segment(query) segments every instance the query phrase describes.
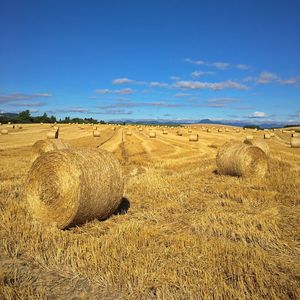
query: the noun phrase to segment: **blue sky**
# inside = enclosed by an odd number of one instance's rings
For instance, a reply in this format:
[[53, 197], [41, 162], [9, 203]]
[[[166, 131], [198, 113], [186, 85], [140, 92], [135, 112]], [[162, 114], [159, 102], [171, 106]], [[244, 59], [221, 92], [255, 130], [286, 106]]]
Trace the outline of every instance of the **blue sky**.
[[252, 122], [262, 122], [269, 120], [294, 122], [299, 120], [300, 100], [300, 1], [154, 1], [59, 1], [55, 0], [31, 1], [0, 0], [0, 111], [13, 112], [29, 109], [36, 115], [45, 112], [61, 117], [67, 116], [92, 117], [105, 120], [118, 119], [199, 119], [248, 120]]

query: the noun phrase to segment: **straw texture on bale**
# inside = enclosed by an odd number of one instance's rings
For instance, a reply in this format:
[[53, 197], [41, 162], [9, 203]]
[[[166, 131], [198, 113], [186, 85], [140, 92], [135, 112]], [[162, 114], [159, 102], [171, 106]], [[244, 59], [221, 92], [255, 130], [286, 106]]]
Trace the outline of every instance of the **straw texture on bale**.
[[100, 137], [100, 131], [96, 130], [93, 130], [93, 137]]
[[61, 229], [81, 224], [94, 219], [104, 220], [112, 214], [120, 204], [124, 188], [120, 166], [118, 162], [109, 152], [90, 149], [65, 149], [48, 152], [38, 157], [31, 167], [26, 180], [24, 196], [28, 204], [28, 209], [34, 219], [46, 225], [53, 225]]
[[33, 156], [33, 160], [34, 160], [41, 155], [47, 152], [56, 150], [69, 149], [70, 147], [70, 145], [62, 140], [60, 139], [48, 139], [46, 140], [40, 140], [33, 144], [32, 149]]
[[300, 138], [298, 137], [292, 137], [290, 141], [291, 147], [294, 148], [300, 148]]
[[189, 141], [198, 141], [199, 139], [199, 135], [198, 134], [194, 134], [189, 136]]
[[8, 130], [6, 129], [2, 129], [1, 132], [2, 135], [7, 135], [8, 134]]
[[156, 137], [156, 133], [154, 132], [150, 132], [149, 135], [150, 138], [155, 138]]
[[230, 140], [221, 146], [216, 157], [216, 161], [219, 173], [224, 175], [228, 175], [246, 177], [264, 177], [267, 172], [268, 168], [268, 159], [266, 154], [259, 148], [255, 146], [249, 145], [243, 143], [238, 141]]
[[258, 139], [248, 140], [247, 139], [243, 142], [246, 144], [258, 147], [259, 148], [264, 151], [264, 153], [268, 156], [269, 156], [270, 148], [269, 150], [269, 145], [265, 142], [262, 140]]
[[58, 130], [56, 131], [54, 130], [47, 133], [47, 139], [57, 139], [58, 137]]

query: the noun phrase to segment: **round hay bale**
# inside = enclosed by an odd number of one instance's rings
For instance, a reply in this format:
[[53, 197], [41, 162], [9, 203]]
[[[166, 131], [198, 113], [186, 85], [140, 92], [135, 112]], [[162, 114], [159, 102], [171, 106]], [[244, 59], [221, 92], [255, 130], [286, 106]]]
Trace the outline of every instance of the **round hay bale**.
[[272, 131], [272, 133], [270, 133], [270, 137], [275, 137], [275, 135]]
[[47, 139], [58, 139], [58, 134], [59, 134], [58, 130], [56, 131], [53, 130], [53, 131], [48, 132], [47, 135]]
[[264, 139], [270, 139], [271, 138], [270, 134], [264, 134]]
[[218, 132], [222, 132], [222, 129], [220, 128], [219, 127]]
[[167, 130], [163, 130], [163, 134], [166, 135], [168, 134], [168, 131]]
[[1, 135], [7, 135], [8, 134], [8, 130], [6, 129], [2, 129], [1, 131]]
[[149, 135], [150, 138], [156, 138], [156, 133], [154, 132], [150, 132]]
[[100, 137], [100, 131], [96, 130], [93, 130], [93, 137]]
[[293, 133], [292, 132], [291, 137], [298, 137], [300, 135], [297, 133]]
[[22, 129], [23, 128], [22, 125], [18, 125], [18, 129]]
[[237, 128], [236, 133], [240, 133], [240, 130], [238, 129]]
[[291, 147], [294, 148], [300, 148], [300, 138], [296, 137], [292, 137], [290, 141]]
[[48, 152], [38, 157], [31, 167], [27, 176], [24, 193], [24, 197], [28, 204], [28, 209], [34, 219], [46, 225], [53, 225], [61, 229], [82, 224], [88, 221], [95, 219], [103, 220], [110, 216], [118, 207], [122, 198], [124, 187], [120, 166], [117, 160], [109, 153], [103, 150], [85, 149], [65, 149]]
[[253, 136], [251, 135], [247, 135], [245, 139], [245, 141], [252, 141], [253, 140]]
[[59, 150], [66, 149], [70, 148], [70, 145], [67, 143], [60, 139], [48, 139], [44, 140], [40, 140], [33, 144], [32, 149], [32, 156], [33, 160], [34, 160], [41, 155], [47, 152], [55, 150]]
[[197, 134], [193, 134], [189, 136], [189, 141], [191, 141], [195, 142], [199, 140], [199, 135]]
[[210, 133], [211, 131], [211, 129], [207, 129], [207, 132]]
[[265, 175], [268, 169], [268, 160], [266, 154], [259, 148], [255, 146], [250, 145], [237, 141], [231, 140], [227, 142], [220, 147], [216, 158], [216, 162], [218, 167], [219, 174], [227, 175], [247, 177], [257, 177], [261, 178]]
[[225, 132], [229, 132], [231, 131], [227, 128], [226, 127]]
[[139, 131], [143, 131], [143, 128], [139, 128]]
[[249, 140], [246, 139], [244, 142], [246, 144], [258, 147], [259, 148], [264, 151], [264, 153], [268, 156], [269, 156], [270, 148], [269, 150], [269, 145], [265, 142], [262, 140], [257, 139]]
[[189, 128], [188, 133], [192, 133], [192, 130], [190, 129]]
[[179, 129], [176, 133], [177, 136], [182, 136], [183, 134]]
[[132, 132], [128, 130], [127, 129], [126, 134], [127, 136], [131, 136], [132, 134]]

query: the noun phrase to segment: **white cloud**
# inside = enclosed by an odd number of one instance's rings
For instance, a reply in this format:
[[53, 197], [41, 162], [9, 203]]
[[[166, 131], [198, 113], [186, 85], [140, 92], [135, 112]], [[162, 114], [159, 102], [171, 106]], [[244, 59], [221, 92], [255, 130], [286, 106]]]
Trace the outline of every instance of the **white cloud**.
[[165, 87], [163, 88], [169, 87], [169, 84], [160, 82], [151, 82], [149, 83], [150, 87]]
[[176, 86], [180, 88], [187, 89], [207, 89], [216, 90], [231, 89], [235, 89], [244, 90], [248, 89], [246, 85], [230, 80], [229, 80], [221, 82], [213, 83], [212, 83], [196, 81], [180, 81], [176, 83]]
[[178, 93], [174, 95], [174, 96], [178, 98], [182, 97], [186, 97], [191, 96], [191, 94], [185, 93]]
[[264, 84], [272, 82], [277, 80], [278, 78], [279, 77], [275, 74], [270, 72], [261, 72], [260, 76], [256, 79], [256, 82], [262, 84]]
[[205, 75], [214, 75], [215, 73], [216, 72], [208, 71], [195, 71], [191, 73], [191, 76], [195, 78], [195, 77], [199, 77]]
[[140, 81], [134, 80], [127, 78], [117, 78], [113, 80], [112, 79], [112, 84], [116, 85], [125, 84], [134, 84], [138, 85], [147, 84], [143, 81]]
[[295, 76], [297, 77], [293, 77], [288, 79], [279, 79], [279, 83], [283, 85], [291, 85], [300, 86], [300, 76]]
[[265, 112], [261, 112], [257, 111], [249, 115], [249, 118], [264, 118], [268, 116]]
[[189, 58], [187, 58], [183, 61], [193, 64], [198, 65], [205, 65], [206, 63], [204, 61], [200, 60], [193, 60]]

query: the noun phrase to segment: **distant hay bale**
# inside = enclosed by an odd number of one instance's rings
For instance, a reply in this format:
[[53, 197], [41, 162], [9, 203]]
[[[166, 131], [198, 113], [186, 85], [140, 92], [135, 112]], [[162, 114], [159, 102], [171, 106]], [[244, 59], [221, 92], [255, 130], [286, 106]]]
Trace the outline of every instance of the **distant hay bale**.
[[300, 138], [298, 137], [292, 137], [290, 141], [291, 147], [294, 148], [300, 148]]
[[210, 133], [211, 131], [211, 129], [207, 129], [207, 132]]
[[163, 134], [166, 135], [169, 133], [167, 132], [169, 131], [163, 130]]
[[192, 130], [190, 129], [189, 128], [188, 133], [192, 133]]
[[112, 130], [115, 131], [117, 129], [114, 127], [112, 127]]
[[139, 131], [143, 131], [143, 128], [139, 128]]
[[261, 178], [267, 173], [268, 167], [268, 162], [267, 155], [259, 148], [255, 146], [250, 145], [237, 141], [231, 140], [221, 146], [219, 150], [216, 158], [216, 162], [218, 167], [218, 171], [220, 174], [227, 175], [246, 177], [257, 177]]
[[193, 134], [189, 136], [189, 141], [191, 141], [195, 142], [199, 140], [199, 135], [197, 134]]
[[272, 133], [270, 133], [270, 137], [275, 137], [275, 135], [272, 131]]
[[271, 138], [270, 134], [264, 134], [264, 139], [270, 139]]
[[269, 146], [265, 141], [258, 139], [249, 140], [245, 139], [244, 142], [246, 144], [258, 147], [259, 148], [264, 151], [264, 153], [268, 156], [269, 156], [269, 152], [270, 152]]
[[150, 132], [149, 135], [150, 138], [156, 138], [156, 133], [154, 132]]
[[291, 137], [298, 137], [300, 135], [297, 133], [293, 133], [292, 132]]
[[2, 129], [1, 131], [1, 135], [7, 135], [9, 133], [7, 129]]
[[253, 136], [251, 135], [247, 135], [245, 139], [245, 141], [252, 141], [253, 140]]
[[18, 125], [18, 129], [22, 129], [23, 128], [22, 125]]
[[182, 131], [178, 130], [176, 133], [177, 136], [182, 136], [183, 135]]
[[122, 198], [124, 186], [119, 163], [111, 154], [103, 150], [85, 149], [64, 149], [62, 150], [50, 151], [37, 158], [31, 167], [26, 180], [24, 193], [24, 197], [28, 204], [28, 209], [34, 219], [46, 225], [53, 225], [61, 229], [68, 227], [79, 225], [94, 219], [104, 220], [108, 217], [116, 210], [120, 203]]
[[223, 131], [220, 127], [218, 130], [218, 132], [222, 132]]
[[226, 127], [225, 132], [229, 132], [231, 131], [227, 128]]
[[240, 130], [238, 129], [237, 128], [236, 133], [240, 133]]
[[47, 152], [55, 150], [59, 150], [66, 149], [70, 148], [70, 145], [60, 139], [47, 139], [45, 140], [40, 140], [33, 144], [32, 149], [32, 156], [33, 160], [34, 160], [41, 155]]
[[47, 133], [47, 139], [58, 139], [59, 132], [57, 129], [56, 131], [54, 130]]
[[96, 130], [93, 130], [93, 137], [100, 137], [100, 131]]
[[132, 132], [128, 130], [127, 129], [126, 134], [127, 136], [131, 136], [132, 134]]

